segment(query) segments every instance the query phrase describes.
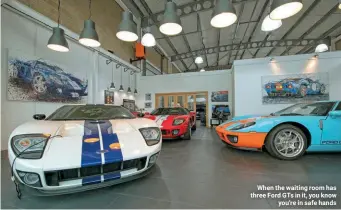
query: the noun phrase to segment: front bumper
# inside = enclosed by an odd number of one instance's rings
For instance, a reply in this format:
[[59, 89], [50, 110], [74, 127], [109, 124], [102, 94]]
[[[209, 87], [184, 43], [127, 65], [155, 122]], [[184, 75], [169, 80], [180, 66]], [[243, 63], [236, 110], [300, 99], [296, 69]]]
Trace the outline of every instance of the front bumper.
[[102, 182], [97, 184], [88, 185], [72, 188], [67, 189], [47, 190], [35, 188], [30, 187], [22, 183], [16, 178], [18, 184], [19, 182], [19, 184], [23, 194], [28, 194], [38, 196], [49, 196], [60, 195], [69, 194], [91, 190], [97, 189], [110, 186], [119, 184], [137, 179], [141, 178], [147, 175], [153, 171], [155, 167], [155, 163], [153, 165], [149, 167], [141, 173], [131, 176], [106, 182]]
[[260, 149], [263, 147], [267, 133], [247, 132], [237, 132], [226, 130], [226, 128], [230, 126], [234, 123], [232, 122], [222, 125], [223, 126], [218, 126], [216, 127], [216, 131], [220, 139], [232, 146], [236, 147], [245, 148], [249, 148]]
[[181, 137], [186, 133], [188, 129], [188, 125], [187, 124], [185, 125], [172, 126], [169, 128], [161, 128], [162, 135], [162, 139], [177, 139]]

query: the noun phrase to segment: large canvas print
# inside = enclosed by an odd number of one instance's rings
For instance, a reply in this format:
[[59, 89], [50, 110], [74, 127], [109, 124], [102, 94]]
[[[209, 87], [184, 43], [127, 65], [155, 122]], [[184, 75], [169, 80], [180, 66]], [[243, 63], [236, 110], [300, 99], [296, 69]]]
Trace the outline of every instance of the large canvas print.
[[211, 101], [214, 102], [228, 102], [228, 91], [213, 91], [211, 94]]
[[328, 73], [315, 73], [313, 74], [294, 74], [290, 75], [270, 76], [266, 76], [262, 77], [262, 96], [263, 104], [282, 104], [287, 103], [289, 104], [314, 101], [329, 100], [329, 77]]
[[67, 103], [87, 103], [88, 88], [88, 84], [85, 71], [71, 69], [67, 69], [58, 64], [34, 56], [22, 55], [22, 53], [15, 51], [9, 51], [8, 68], [8, 86], [7, 88], [9, 100], [32, 101], [58, 102]]

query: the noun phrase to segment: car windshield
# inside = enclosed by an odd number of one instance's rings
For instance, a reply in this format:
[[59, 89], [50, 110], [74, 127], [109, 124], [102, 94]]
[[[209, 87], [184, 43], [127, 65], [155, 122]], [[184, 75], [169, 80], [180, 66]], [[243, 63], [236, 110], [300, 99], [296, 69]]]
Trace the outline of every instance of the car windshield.
[[183, 108], [159, 108], [155, 110], [150, 114], [153, 115], [187, 115], [188, 113], [188, 111]]
[[272, 114], [272, 115], [277, 116], [326, 116], [331, 109], [332, 109], [335, 104], [334, 102], [319, 102], [315, 103], [302, 103], [294, 105], [282, 110]]
[[131, 119], [135, 118], [130, 111], [123, 107], [118, 106], [102, 105], [65, 105], [57, 110], [46, 119], [49, 120], [56, 121], [60, 120], [64, 121], [73, 120], [101, 120], [122, 119]]

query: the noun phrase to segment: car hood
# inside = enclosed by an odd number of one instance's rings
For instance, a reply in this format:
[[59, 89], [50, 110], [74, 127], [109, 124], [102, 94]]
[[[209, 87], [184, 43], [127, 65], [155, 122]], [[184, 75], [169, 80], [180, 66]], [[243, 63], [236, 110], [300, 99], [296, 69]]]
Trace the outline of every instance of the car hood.
[[148, 115], [150, 116], [146, 116], [146, 117], [155, 121], [157, 125], [158, 125], [162, 128], [167, 128], [171, 126], [172, 126], [174, 120], [177, 119], [188, 119], [189, 116], [187, 115]]
[[138, 129], [146, 127], [157, 127], [156, 123], [147, 119], [131, 119], [127, 120], [110, 120], [96, 122], [94, 121], [37, 121], [27, 123], [19, 127], [13, 132], [12, 136], [21, 134], [38, 133], [50, 134], [51, 136], [46, 146], [43, 157], [43, 165], [45, 171], [84, 167], [113, 162], [137, 158], [146, 156], [151, 152], [151, 147], [147, 146], [143, 137]]

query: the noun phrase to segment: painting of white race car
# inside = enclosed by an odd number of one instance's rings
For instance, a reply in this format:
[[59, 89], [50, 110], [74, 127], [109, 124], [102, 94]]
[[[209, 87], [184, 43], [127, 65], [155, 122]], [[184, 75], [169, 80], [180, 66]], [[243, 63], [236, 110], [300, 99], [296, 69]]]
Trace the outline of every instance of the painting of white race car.
[[31, 193], [41, 195], [51, 195], [71, 193], [107, 186], [135, 179], [147, 174], [154, 165], [160, 153], [162, 141], [162, 136], [160, 128], [154, 121], [143, 118], [136, 118], [124, 107], [112, 105], [64, 105], [46, 118], [44, 114], [33, 115], [35, 120], [19, 126], [12, 133], [9, 138], [8, 149], [9, 160], [12, 167], [12, 177], [18, 185]]

